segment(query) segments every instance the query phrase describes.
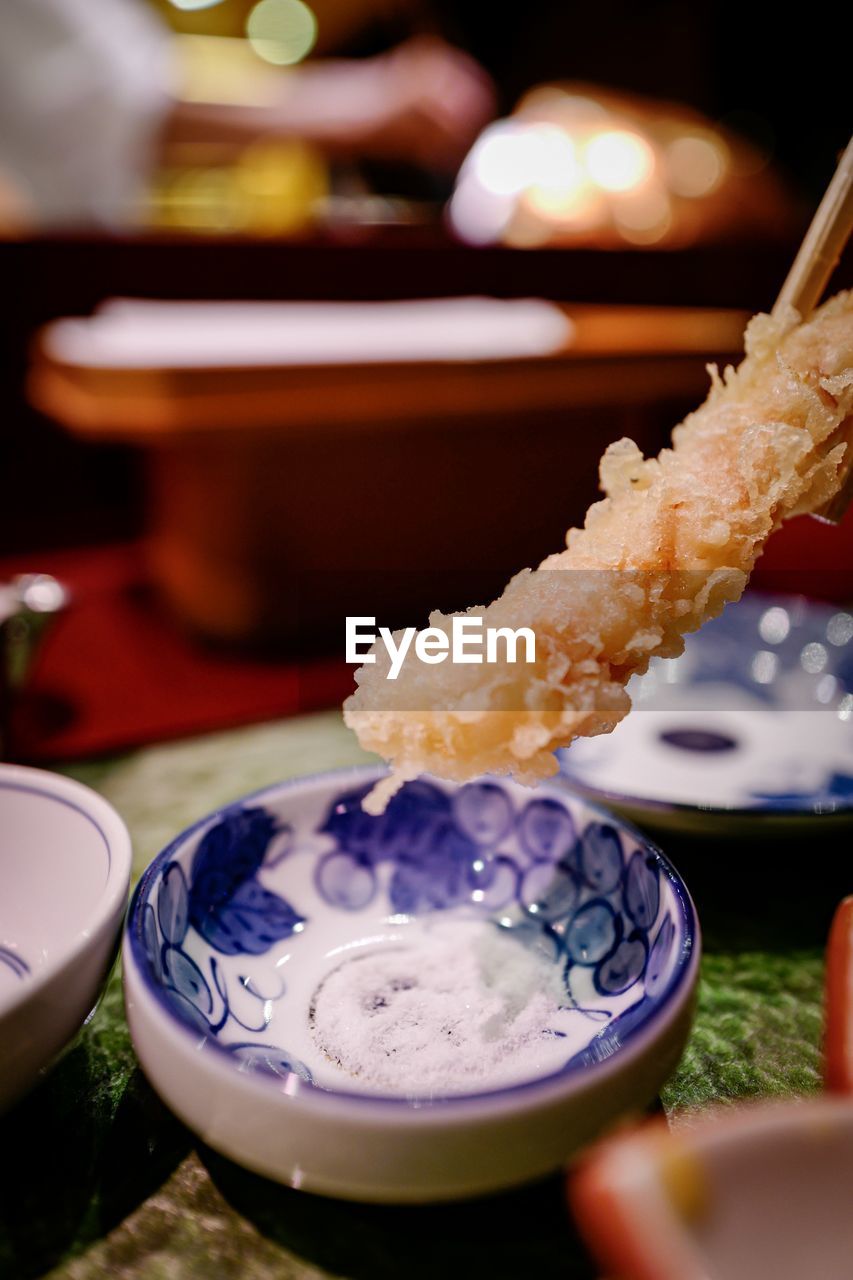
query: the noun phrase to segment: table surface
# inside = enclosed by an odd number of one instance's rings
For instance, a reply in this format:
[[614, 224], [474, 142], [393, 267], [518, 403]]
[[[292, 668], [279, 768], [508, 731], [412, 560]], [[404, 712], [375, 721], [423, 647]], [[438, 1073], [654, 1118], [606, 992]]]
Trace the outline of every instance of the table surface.
[[[331, 1201], [281, 1187], [251, 1174], [202, 1145], [159, 1103], [136, 1062], [124, 1018], [120, 973], [115, 971], [97, 1012], [47, 1079], [0, 1121], [0, 1277], [55, 1276], [75, 1280], [115, 1277], [314, 1280], [427, 1280], [436, 1277], [590, 1277], [596, 1276], [564, 1208], [563, 1179], [557, 1175], [519, 1191], [452, 1206], [391, 1208]], [[700, 841], [663, 843], [693, 892], [704, 930], [704, 954], [696, 1023], [682, 1063], [660, 1096], [670, 1123], [682, 1126], [709, 1103], [814, 1092], [819, 1086], [823, 946], [834, 905], [851, 887], [849, 841], [825, 838], [816, 820], [815, 833], [775, 842]], [[75, 765], [64, 770], [100, 791], [124, 817], [133, 838], [136, 875], [181, 828], [224, 802], [284, 777], [362, 762], [365, 758], [335, 711], [143, 749], [120, 758]]]

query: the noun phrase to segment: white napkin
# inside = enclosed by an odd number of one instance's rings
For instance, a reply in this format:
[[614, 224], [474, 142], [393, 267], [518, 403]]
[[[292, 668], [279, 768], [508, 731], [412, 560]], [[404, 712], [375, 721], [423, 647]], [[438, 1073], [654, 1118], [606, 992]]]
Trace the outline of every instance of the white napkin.
[[445, 361], [485, 361], [545, 355], [565, 347], [572, 338], [573, 324], [556, 305], [537, 299], [503, 300], [481, 297], [365, 303], [265, 302], [169, 302], [127, 299], [109, 300], [90, 318], [67, 318], [51, 324], [44, 339], [47, 355], [61, 363], [89, 367], [120, 369], [334, 365]]

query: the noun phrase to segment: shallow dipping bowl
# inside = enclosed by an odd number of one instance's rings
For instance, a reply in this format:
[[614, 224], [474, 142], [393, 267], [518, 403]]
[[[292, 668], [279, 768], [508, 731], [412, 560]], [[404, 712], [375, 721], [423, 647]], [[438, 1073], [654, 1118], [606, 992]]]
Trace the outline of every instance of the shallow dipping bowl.
[[130, 840], [124, 824], [107, 802], [83, 785], [49, 772], [3, 764], [0, 768], [0, 1108], [10, 1104], [34, 1083], [75, 1034], [95, 1004], [113, 958], [128, 894], [131, 864]]
[[[654, 846], [627, 825], [559, 788], [526, 789], [505, 780], [489, 779], [459, 787], [427, 778], [406, 785], [380, 818], [363, 813], [360, 800], [383, 772], [371, 767], [297, 780], [271, 787], [212, 814], [182, 834], [152, 862], [135, 891], [124, 939], [125, 992], [131, 1032], [143, 1067], [164, 1100], [209, 1144], [247, 1167], [290, 1185], [345, 1198], [391, 1202], [421, 1202], [489, 1192], [545, 1174], [622, 1111], [646, 1105], [676, 1065], [689, 1031], [700, 943], [693, 907], [682, 881]], [[326, 984], [384, 949], [410, 976], [365, 1003], [365, 1018], [412, 984], [429, 986], [428, 967], [413, 960], [449, 929], [497, 940], [501, 971], [484, 977], [499, 984], [515, 964], [560, 993], [559, 1009], [501, 1077], [394, 1086], [394, 1061], [382, 1059], [381, 1081], [353, 1068], [316, 1030]], [[452, 973], [437, 979], [452, 988]]]

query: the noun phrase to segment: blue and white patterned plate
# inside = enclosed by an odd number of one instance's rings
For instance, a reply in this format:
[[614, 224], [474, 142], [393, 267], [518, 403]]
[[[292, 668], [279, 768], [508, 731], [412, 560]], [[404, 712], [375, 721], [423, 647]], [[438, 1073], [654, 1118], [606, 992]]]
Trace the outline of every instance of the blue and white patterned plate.
[[[696, 974], [698, 932], [690, 899], [674, 870], [648, 841], [624, 824], [556, 787], [530, 791], [509, 781], [488, 779], [460, 787], [426, 778], [407, 784], [380, 818], [365, 814], [359, 802], [383, 771], [373, 768], [284, 783], [222, 809], [176, 839], [149, 867], [135, 891], [125, 934], [125, 978], [131, 1031], [145, 1070], [172, 1107], [213, 1146], [262, 1171], [291, 1182], [297, 1167], [302, 1185], [370, 1198], [408, 1199], [504, 1185], [558, 1164], [577, 1141], [577, 1121], [537, 1146], [487, 1159], [483, 1117], [547, 1111], [552, 1127], [567, 1107], [580, 1109], [585, 1132], [660, 1084], [677, 1057], [689, 1024], [689, 996]], [[362, 1126], [378, 1114], [379, 1129], [407, 1135], [397, 1192], [367, 1154], [350, 1174], [340, 1169], [350, 1158], [323, 1137], [325, 1121]], [[447, 1140], [453, 1149], [443, 1166], [431, 1144]], [[423, 1129], [424, 1110], [435, 1114], [436, 1139]], [[529, 1004], [540, 1000], [542, 1024], [530, 1025]], [[465, 1141], [469, 1112], [479, 1118]], [[458, 954], [458, 967], [434, 959]], [[352, 1057], [353, 1029], [363, 1056]], [[471, 973], [483, 987], [471, 997]], [[584, 1100], [591, 1076], [595, 1103]]]
[[574, 787], [646, 825], [713, 835], [721, 830], [783, 831], [819, 817], [829, 826], [853, 820], [853, 611], [810, 603], [802, 598], [749, 594], [688, 639], [681, 658], [652, 661], [648, 673], [631, 681], [632, 713], [609, 735], [579, 741], [558, 754], [562, 777]]

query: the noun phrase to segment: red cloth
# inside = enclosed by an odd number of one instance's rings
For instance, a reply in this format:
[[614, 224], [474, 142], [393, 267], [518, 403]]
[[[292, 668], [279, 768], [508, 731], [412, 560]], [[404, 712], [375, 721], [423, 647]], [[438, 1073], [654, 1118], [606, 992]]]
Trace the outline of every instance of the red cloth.
[[34, 762], [78, 758], [156, 741], [338, 705], [354, 685], [352, 671], [341, 658], [277, 661], [236, 656], [210, 649], [185, 634], [161, 606], [147, 582], [141, 547], [125, 545], [16, 556], [0, 561], [0, 580], [29, 571], [55, 574], [71, 590], [73, 602], [45, 636], [22, 695], [14, 702], [7, 756]]
[[853, 601], [853, 506], [837, 527], [806, 516], [789, 521], [771, 537], [751, 579], [752, 585], [764, 591], [793, 592], [832, 602], [847, 603]]

